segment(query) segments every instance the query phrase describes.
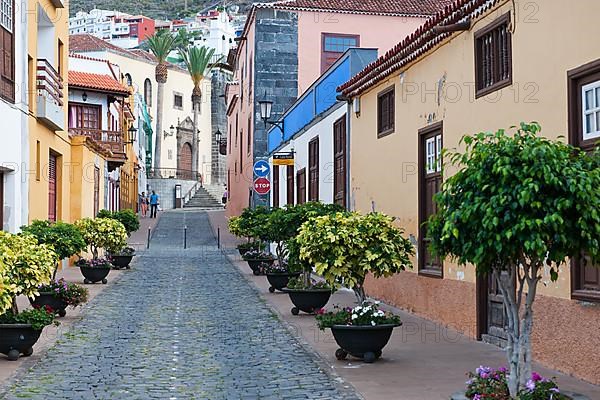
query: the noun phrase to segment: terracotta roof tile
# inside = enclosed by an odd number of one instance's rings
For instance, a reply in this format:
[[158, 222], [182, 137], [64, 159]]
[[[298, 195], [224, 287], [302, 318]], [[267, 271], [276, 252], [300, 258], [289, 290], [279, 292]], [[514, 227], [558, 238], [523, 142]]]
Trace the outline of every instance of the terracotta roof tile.
[[270, 3], [259, 3], [255, 5], [259, 8], [271, 8], [295, 10], [310, 10], [327, 11], [341, 13], [348, 13], [386, 15], [418, 15], [420, 16], [433, 15], [445, 6], [451, 3], [452, 0], [283, 0]]
[[92, 52], [96, 51], [109, 50], [122, 55], [130, 56], [136, 56], [132, 52], [112, 44], [102, 39], [89, 34], [75, 34], [69, 36], [69, 50], [73, 52]]
[[454, 24], [478, 17], [496, 5], [501, 0], [455, 0], [451, 5], [447, 6], [427, 21], [416, 30], [382, 56], [367, 66], [363, 70], [353, 77], [349, 81], [338, 87], [338, 91], [348, 97], [353, 97], [362, 93], [388, 77], [397, 71], [416, 61], [450, 37], [452, 33], [435, 32], [434, 27]]
[[117, 93], [127, 95], [129, 94], [129, 89], [110, 76], [109, 75], [75, 71], [70, 70], [68, 73], [68, 83], [70, 87], [74, 87], [92, 89], [105, 92]]

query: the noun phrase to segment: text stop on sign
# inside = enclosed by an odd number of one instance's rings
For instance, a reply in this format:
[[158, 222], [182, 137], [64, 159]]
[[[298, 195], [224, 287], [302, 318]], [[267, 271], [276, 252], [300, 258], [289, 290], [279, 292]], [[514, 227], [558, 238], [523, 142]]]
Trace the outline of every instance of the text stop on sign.
[[261, 177], [262, 178], [257, 178], [254, 182], [254, 189], [258, 194], [263, 195], [269, 193], [271, 188], [271, 184], [269, 180], [267, 178]]

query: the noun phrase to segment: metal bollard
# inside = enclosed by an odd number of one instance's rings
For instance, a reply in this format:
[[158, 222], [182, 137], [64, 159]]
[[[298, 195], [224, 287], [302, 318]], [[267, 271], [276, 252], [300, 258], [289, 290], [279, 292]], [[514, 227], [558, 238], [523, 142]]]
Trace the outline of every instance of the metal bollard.
[[217, 244], [219, 250], [221, 248], [220, 241], [220, 227], [218, 227], [217, 230]]
[[150, 245], [151, 232], [151, 228], [149, 226], [148, 230], [147, 241], [147, 249], [149, 249]]
[[187, 247], [187, 226], [184, 226], [184, 249], [188, 248]]

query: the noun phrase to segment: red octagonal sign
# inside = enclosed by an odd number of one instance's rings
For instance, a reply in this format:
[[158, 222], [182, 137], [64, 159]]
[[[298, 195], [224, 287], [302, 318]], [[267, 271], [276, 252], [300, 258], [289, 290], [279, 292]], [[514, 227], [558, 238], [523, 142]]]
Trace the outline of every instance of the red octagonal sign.
[[267, 194], [269, 193], [271, 188], [271, 184], [269, 180], [267, 178], [261, 177], [257, 178], [254, 182], [254, 189], [258, 194], [263, 195]]

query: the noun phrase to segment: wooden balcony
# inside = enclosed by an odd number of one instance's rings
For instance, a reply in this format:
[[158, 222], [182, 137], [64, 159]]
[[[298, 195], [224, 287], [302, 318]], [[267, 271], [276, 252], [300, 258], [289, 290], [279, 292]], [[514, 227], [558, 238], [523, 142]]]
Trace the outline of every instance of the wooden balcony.
[[61, 77], [51, 64], [45, 59], [37, 59], [37, 66], [36, 84], [37, 94], [37, 118], [48, 126], [51, 130], [63, 130], [65, 122], [63, 94], [63, 82]]
[[90, 138], [101, 149], [109, 164], [109, 171], [111, 171], [125, 163], [127, 159], [126, 155], [124, 139], [124, 132], [103, 130], [87, 128], [69, 128], [69, 136], [80, 136]]

